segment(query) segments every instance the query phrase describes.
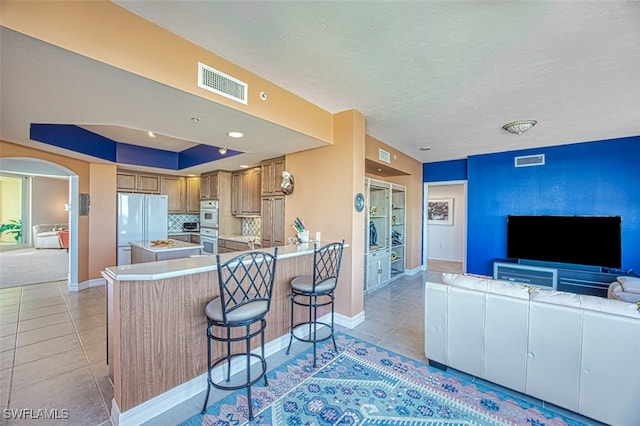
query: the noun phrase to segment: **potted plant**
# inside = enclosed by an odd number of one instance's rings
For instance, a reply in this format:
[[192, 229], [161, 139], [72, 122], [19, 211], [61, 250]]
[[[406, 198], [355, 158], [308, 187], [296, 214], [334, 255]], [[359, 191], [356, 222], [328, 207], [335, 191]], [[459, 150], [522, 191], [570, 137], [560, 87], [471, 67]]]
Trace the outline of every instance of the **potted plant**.
[[22, 224], [21, 220], [9, 220], [9, 222], [4, 224], [0, 224], [0, 234], [7, 234], [12, 235], [16, 243], [20, 243], [22, 235]]

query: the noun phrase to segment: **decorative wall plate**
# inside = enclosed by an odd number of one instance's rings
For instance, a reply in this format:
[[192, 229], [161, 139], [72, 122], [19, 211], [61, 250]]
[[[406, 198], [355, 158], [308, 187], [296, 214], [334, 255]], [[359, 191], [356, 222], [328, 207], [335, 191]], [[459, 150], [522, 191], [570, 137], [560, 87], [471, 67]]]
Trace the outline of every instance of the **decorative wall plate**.
[[358, 193], [355, 197], [354, 201], [354, 205], [357, 212], [361, 212], [364, 208], [364, 196], [362, 193]]

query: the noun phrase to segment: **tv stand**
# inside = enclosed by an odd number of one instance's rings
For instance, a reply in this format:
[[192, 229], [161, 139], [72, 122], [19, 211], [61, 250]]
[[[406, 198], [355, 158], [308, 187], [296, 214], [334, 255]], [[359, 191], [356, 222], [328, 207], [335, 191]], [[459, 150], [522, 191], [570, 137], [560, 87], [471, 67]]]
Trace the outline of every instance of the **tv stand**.
[[603, 268], [584, 265], [567, 265], [547, 262], [508, 260], [495, 260], [494, 265], [494, 279], [516, 282], [574, 293], [607, 297], [607, 291], [610, 284], [615, 281], [618, 276], [625, 275], [633, 275], [628, 272], [613, 270], [609, 269], [606, 273]]

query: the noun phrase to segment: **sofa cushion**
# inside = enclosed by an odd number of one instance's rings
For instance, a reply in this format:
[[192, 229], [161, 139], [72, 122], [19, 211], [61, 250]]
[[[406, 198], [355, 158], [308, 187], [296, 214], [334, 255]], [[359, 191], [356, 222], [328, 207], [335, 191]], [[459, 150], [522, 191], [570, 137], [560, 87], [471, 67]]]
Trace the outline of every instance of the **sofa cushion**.
[[559, 305], [563, 305], [568, 307], [581, 308], [581, 303], [580, 298], [578, 294], [559, 291], [549, 290], [544, 290], [544, 289], [535, 292], [531, 292], [530, 297], [531, 302], [538, 302], [554, 304]]
[[442, 279], [443, 283], [459, 287], [461, 287], [479, 291], [487, 291], [488, 281], [487, 279], [468, 275], [464, 275], [453, 273], [442, 273]]
[[593, 296], [585, 295], [580, 295], [581, 305], [583, 309], [618, 315], [640, 319], [640, 314], [638, 307], [635, 303], [628, 303], [624, 301]]
[[617, 277], [617, 281], [621, 284], [625, 292], [640, 293], [640, 278], [624, 276], [619, 276], [621, 277]]

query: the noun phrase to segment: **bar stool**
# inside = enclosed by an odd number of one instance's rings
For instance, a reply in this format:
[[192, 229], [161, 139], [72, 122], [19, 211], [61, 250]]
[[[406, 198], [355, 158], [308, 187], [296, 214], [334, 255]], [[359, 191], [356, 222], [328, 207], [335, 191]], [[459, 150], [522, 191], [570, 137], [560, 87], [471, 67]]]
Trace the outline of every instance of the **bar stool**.
[[[207, 320], [207, 354], [208, 368], [207, 391], [203, 407], [202, 414], [206, 412], [207, 404], [212, 386], [224, 390], [234, 390], [247, 388], [249, 419], [253, 419], [251, 395], [251, 386], [264, 377], [265, 387], [267, 383], [266, 371], [267, 367], [264, 350], [264, 333], [266, 326], [265, 317], [269, 311], [274, 281], [277, 255], [277, 247], [272, 255], [265, 252], [249, 252], [236, 256], [221, 265], [220, 256], [216, 255], [218, 270], [219, 296], [208, 303], [205, 309]], [[246, 375], [241, 383], [231, 383], [231, 361], [237, 357], [246, 357]], [[225, 362], [227, 363], [226, 383], [214, 383], [211, 372], [214, 368]], [[212, 363], [212, 345], [213, 341], [226, 343], [226, 355]], [[251, 339], [259, 335], [261, 339], [261, 354], [251, 353]], [[232, 352], [232, 343], [245, 341], [243, 350]], [[260, 363], [259, 368], [251, 374], [251, 358], [257, 359]], [[242, 330], [242, 335], [236, 331], [232, 336], [232, 330]], [[252, 329], [253, 324], [258, 324], [257, 328]]]
[[[328, 244], [321, 248], [314, 242], [313, 275], [306, 275], [293, 278], [291, 282], [292, 291], [291, 296], [291, 321], [290, 340], [286, 354], [289, 354], [290, 349], [293, 339], [313, 344], [313, 367], [316, 368], [316, 349], [317, 343], [331, 338], [337, 353], [337, 347], [334, 336], [334, 292], [337, 285], [344, 244], [344, 240]], [[331, 318], [330, 323], [318, 321], [317, 308], [331, 305]], [[294, 309], [296, 305], [308, 310], [308, 320], [294, 324]], [[328, 332], [318, 336], [318, 325], [328, 328]], [[308, 326], [308, 337], [295, 333], [297, 328], [299, 333], [305, 331]], [[319, 298], [326, 299], [319, 302]]]

